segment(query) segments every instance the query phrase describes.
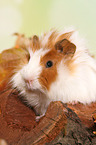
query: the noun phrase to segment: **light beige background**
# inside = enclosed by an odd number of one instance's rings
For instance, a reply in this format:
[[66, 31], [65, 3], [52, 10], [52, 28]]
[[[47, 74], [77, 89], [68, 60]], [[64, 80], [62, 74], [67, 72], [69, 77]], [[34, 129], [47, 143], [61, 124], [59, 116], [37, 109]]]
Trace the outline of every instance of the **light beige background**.
[[93, 53], [96, 54], [96, 0], [0, 0], [0, 52], [5, 49], [7, 49], [13, 46], [16, 38], [12, 35], [14, 32], [23, 33], [27, 36], [30, 36], [34, 34], [40, 34], [43, 32], [50, 30], [50, 28], [56, 28], [60, 30], [64, 29], [65, 27], [74, 26], [80, 32], [81, 36], [83, 36], [87, 39], [88, 45], [88, 46]]

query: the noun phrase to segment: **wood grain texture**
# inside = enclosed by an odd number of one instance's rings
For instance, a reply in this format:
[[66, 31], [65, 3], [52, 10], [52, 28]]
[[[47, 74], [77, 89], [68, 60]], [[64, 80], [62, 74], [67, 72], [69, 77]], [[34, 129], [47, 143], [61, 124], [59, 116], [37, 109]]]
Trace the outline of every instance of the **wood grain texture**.
[[43, 144], [52, 140], [56, 137], [64, 126], [65, 126], [67, 118], [65, 114], [64, 113], [64, 107], [62, 103], [60, 102], [51, 103], [47, 111], [45, 116], [37, 123], [35, 120], [35, 115], [33, 110], [29, 108], [24, 104], [21, 101], [18, 96], [18, 94], [17, 92], [12, 90], [13, 89], [9, 89], [9, 90], [0, 95], [0, 106], [1, 110], [0, 119], [0, 138], [1, 138], [5, 139], [8, 143], [9, 144], [16, 144], [21, 145], [28, 144], [28, 145], [32, 143], [33, 144]]

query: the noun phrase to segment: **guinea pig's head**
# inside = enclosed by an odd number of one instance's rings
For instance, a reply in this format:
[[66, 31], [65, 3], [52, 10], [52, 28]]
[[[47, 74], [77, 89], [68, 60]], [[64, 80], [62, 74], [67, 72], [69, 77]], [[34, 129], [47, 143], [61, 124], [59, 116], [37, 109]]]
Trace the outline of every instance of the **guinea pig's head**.
[[76, 48], [76, 46], [68, 40], [68, 37], [70, 37], [70, 34], [66, 33], [61, 35], [59, 35], [55, 32], [51, 32], [47, 34], [45, 34], [42, 36], [41, 37], [33, 36], [32, 41], [30, 45], [31, 46], [29, 49], [29, 58], [28, 63], [23, 66], [22, 67], [19, 71], [16, 72], [12, 79], [13, 85], [13, 87], [15, 87], [22, 93], [38, 91], [38, 90], [45, 93], [51, 90], [51, 85], [57, 80], [58, 76], [58, 69], [61, 62], [65, 63], [66, 65], [70, 62], [74, 55]]

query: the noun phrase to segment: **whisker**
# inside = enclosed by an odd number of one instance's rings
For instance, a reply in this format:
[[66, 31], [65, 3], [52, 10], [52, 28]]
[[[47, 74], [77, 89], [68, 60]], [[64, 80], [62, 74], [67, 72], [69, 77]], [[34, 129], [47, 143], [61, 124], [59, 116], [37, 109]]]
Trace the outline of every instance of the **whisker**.
[[46, 84], [45, 82], [45, 87], [42, 83], [42, 85], [46, 90], [46, 85], [48, 84], [48, 80], [46, 78], [40, 77], [41, 78], [37, 78], [42, 81], [45, 80]]
[[9, 93], [7, 97], [9, 97], [12, 93], [13, 95], [13, 93], [15, 89], [14, 87], [10, 93]]
[[11, 89], [9, 88], [5, 88], [4, 90], [0, 92], [0, 95], [4, 93], [9, 90]]
[[47, 79], [41, 76], [41, 77], [36, 78], [38, 79], [41, 80], [39, 79], [44, 80], [48, 83]]

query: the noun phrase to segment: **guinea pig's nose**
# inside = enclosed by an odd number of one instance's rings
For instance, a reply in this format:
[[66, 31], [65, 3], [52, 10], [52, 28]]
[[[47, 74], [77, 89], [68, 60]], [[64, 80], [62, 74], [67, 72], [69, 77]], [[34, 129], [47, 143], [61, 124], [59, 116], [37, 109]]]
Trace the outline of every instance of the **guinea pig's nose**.
[[28, 83], [32, 83], [33, 80], [31, 80], [25, 79], [25, 82]]
[[25, 83], [29, 86], [32, 85], [33, 80], [31, 79], [24, 79]]

